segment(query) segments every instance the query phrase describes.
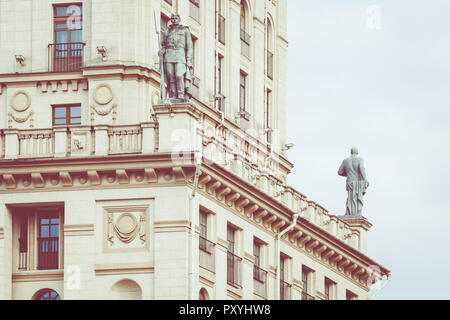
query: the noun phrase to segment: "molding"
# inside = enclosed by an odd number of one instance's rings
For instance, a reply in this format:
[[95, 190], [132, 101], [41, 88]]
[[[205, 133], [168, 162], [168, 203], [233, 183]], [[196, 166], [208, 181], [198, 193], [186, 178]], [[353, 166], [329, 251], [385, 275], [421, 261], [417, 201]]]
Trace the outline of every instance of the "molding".
[[64, 237], [77, 236], [91, 236], [95, 235], [95, 231], [94, 224], [81, 224], [77, 225], [64, 225]]
[[116, 275], [135, 274], [149, 274], [154, 273], [154, 262], [142, 262], [140, 263], [125, 263], [103, 264], [95, 264], [95, 275], [98, 276]]
[[187, 232], [189, 231], [191, 226], [189, 221], [185, 220], [181, 221], [155, 221], [154, 224], [154, 233], [178, 232]]
[[200, 267], [199, 268], [199, 281], [204, 284], [212, 288], [213, 288], [216, 282], [216, 274], [210, 272]]
[[64, 279], [64, 271], [62, 270], [58, 270], [56, 271], [27, 271], [15, 273], [12, 274], [12, 281], [13, 283], [20, 282], [32, 282], [55, 281], [63, 281]]
[[5, 239], [5, 232], [3, 227], [1, 227], [0, 230], [0, 240]]
[[243, 289], [241, 288], [237, 288], [232, 286], [228, 284], [227, 285], [227, 295], [231, 298], [237, 300], [241, 300], [243, 296]]

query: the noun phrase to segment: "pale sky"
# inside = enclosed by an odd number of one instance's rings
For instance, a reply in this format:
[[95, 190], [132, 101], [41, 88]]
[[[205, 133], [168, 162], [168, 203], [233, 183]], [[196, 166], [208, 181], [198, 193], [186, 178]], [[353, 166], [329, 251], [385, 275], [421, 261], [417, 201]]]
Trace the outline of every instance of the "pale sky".
[[[450, 0], [444, 0], [338, 0], [288, 0], [288, 140], [295, 144], [295, 148], [288, 152], [288, 159], [296, 165], [289, 179], [289, 184], [326, 208], [333, 214], [344, 215], [346, 202], [345, 179], [336, 174], [343, 159], [349, 156], [351, 146], [357, 146], [364, 161], [370, 184], [362, 214], [374, 224], [368, 235], [368, 255], [392, 272], [391, 282], [378, 294], [377, 299], [450, 299], [450, 249], [450, 124]], [[366, 9], [373, 4], [380, 8], [381, 22], [379, 30], [368, 27]]]

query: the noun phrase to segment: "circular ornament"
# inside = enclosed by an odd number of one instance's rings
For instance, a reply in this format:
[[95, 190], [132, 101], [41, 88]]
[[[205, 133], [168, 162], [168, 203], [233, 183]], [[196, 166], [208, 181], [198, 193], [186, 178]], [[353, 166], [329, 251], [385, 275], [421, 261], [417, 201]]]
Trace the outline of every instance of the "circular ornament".
[[19, 112], [23, 112], [29, 109], [29, 108], [31, 104], [31, 97], [29, 93], [25, 91], [19, 91], [14, 94], [14, 95], [11, 100], [11, 106], [15, 111]]
[[101, 105], [105, 105], [109, 103], [113, 100], [113, 91], [111, 87], [109, 85], [105, 84], [101, 84], [95, 89], [94, 94], [94, 99], [97, 103]]

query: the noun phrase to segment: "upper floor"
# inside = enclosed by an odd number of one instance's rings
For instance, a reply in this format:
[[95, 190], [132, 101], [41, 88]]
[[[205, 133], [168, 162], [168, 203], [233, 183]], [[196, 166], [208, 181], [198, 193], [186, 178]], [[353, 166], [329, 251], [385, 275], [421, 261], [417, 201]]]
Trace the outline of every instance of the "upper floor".
[[[118, 109], [126, 109], [126, 113], [118, 110], [117, 124], [126, 125], [139, 123], [146, 116], [145, 111], [155, 103], [159, 94], [159, 59], [158, 55], [160, 35], [168, 25], [171, 12], [178, 11], [182, 18], [182, 24], [189, 26], [194, 42], [194, 100], [213, 108], [223, 117], [245, 130], [253, 129], [264, 142], [283, 146], [285, 142], [286, 80], [286, 0], [276, 1], [183, 0], [145, 1], [136, 0], [126, 1], [105, 0], [99, 1], [76, 1], [54, 0], [37, 1], [23, 0], [2, 1], [0, 9], [0, 116], [0, 128], [6, 128], [10, 111], [16, 119], [33, 118], [29, 128], [51, 128], [51, 112], [43, 112], [58, 104], [81, 105], [80, 122], [84, 125], [90, 124], [90, 113], [92, 105], [96, 106], [90, 86], [92, 81], [101, 79], [113, 88], [114, 102]], [[99, 94], [108, 96], [107, 89], [103, 88]], [[26, 92], [17, 97], [19, 89]], [[130, 66], [139, 71], [130, 72]], [[31, 108], [23, 111], [29, 103]]]

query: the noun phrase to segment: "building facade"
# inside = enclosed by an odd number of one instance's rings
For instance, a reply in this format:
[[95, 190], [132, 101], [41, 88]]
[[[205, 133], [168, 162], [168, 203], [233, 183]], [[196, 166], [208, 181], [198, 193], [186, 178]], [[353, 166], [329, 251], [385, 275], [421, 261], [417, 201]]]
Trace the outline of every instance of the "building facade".
[[[370, 222], [365, 219], [342, 219], [287, 185], [287, 177], [293, 166], [286, 157], [286, 54], [288, 44], [286, 38], [287, 0], [92, 0], [76, 1], [54, 0], [0, 0], [0, 299], [366, 299], [373, 279], [389, 276], [390, 272], [367, 256], [366, 243]], [[183, 24], [190, 27], [194, 45], [193, 97], [189, 103], [160, 104], [159, 40], [174, 11], [180, 12]]]

